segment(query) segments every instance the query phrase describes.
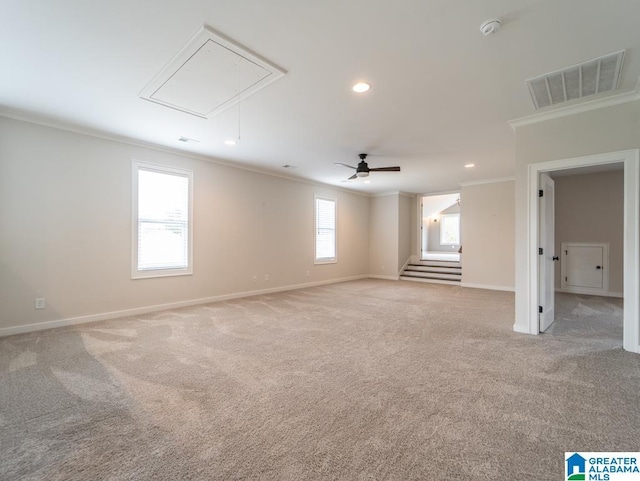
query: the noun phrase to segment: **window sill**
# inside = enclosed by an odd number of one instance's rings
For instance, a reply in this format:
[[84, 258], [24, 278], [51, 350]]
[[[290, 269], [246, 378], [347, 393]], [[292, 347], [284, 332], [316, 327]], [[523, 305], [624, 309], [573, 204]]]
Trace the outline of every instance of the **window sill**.
[[194, 275], [191, 269], [187, 270], [183, 269], [176, 269], [174, 270], [161, 270], [139, 271], [133, 272], [131, 276], [132, 280], [144, 279], [164, 277], [187, 276]]
[[325, 260], [317, 259], [314, 261], [314, 265], [334, 264], [337, 264], [337, 259], [333, 258], [334, 259], [329, 259]]

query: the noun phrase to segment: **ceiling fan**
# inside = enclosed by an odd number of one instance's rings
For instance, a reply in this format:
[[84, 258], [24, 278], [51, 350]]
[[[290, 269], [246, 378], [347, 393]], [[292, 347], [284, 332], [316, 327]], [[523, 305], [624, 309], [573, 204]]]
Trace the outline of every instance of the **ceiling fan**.
[[388, 167], [374, 168], [370, 168], [365, 160], [367, 156], [366, 152], [359, 154], [360, 161], [357, 167], [352, 166], [347, 164], [336, 162], [335, 165], [342, 165], [349, 168], [356, 170], [356, 173], [347, 180], [351, 180], [359, 177], [367, 177], [370, 172], [382, 171], [391, 172], [398, 172], [401, 170], [399, 166]]

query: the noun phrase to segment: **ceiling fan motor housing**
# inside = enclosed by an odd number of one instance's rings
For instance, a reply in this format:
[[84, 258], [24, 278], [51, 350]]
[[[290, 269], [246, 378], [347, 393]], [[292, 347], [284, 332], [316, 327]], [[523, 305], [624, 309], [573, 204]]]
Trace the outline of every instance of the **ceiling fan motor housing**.
[[365, 177], [369, 175], [369, 169], [367, 163], [363, 160], [361, 160], [358, 165], [356, 171], [356, 175], [359, 177]]

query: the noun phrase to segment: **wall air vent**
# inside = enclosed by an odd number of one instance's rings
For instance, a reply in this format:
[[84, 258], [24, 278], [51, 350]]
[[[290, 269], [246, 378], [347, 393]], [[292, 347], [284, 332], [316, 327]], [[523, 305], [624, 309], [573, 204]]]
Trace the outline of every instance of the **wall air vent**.
[[175, 109], [204, 118], [215, 115], [261, 89], [284, 75], [284, 70], [235, 43], [207, 26], [203, 26], [199, 31], [138, 95], [142, 98]]
[[625, 51], [623, 50], [618, 52], [594, 59], [560, 70], [539, 76], [525, 81], [530, 91], [535, 108], [538, 109], [581, 98], [617, 89]]

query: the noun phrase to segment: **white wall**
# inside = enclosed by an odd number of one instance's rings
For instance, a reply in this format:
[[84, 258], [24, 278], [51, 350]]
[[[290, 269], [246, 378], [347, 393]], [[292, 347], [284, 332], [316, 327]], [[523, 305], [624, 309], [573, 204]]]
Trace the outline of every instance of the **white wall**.
[[481, 287], [490, 289], [513, 290], [515, 286], [515, 212], [514, 208], [515, 184], [514, 180], [509, 180], [482, 184], [463, 185], [461, 196], [462, 285], [466, 287]]
[[[609, 292], [621, 296], [623, 291], [623, 231], [624, 227], [623, 208], [624, 170], [578, 175], [555, 177], [555, 254], [561, 258], [561, 242], [600, 242], [609, 243], [609, 283]], [[555, 283], [556, 289], [561, 287], [561, 262], [555, 262]]]
[[413, 230], [415, 215], [415, 197], [403, 194], [399, 194], [399, 200], [398, 234], [398, 259], [396, 272], [400, 271], [411, 256], [412, 248]]
[[[247, 171], [185, 156], [13, 120], [0, 117], [0, 326], [0, 333], [16, 332], [30, 324], [78, 318], [89, 320], [103, 314], [286, 287], [369, 275], [369, 198], [344, 191]], [[192, 276], [132, 280], [130, 276], [131, 248], [131, 159], [191, 169], [194, 173], [194, 272]], [[334, 196], [338, 201], [338, 264], [314, 266], [314, 192]], [[46, 310], [34, 310], [35, 297], [46, 297]], [[264, 282], [264, 274], [269, 274], [270, 281]], [[397, 248], [392, 254], [394, 268]]]
[[370, 197], [369, 240], [369, 273], [372, 277], [391, 278], [397, 278], [397, 271], [399, 244], [399, 194], [394, 194]]
[[640, 102], [636, 101], [537, 123], [521, 126], [516, 129], [516, 322], [513, 328], [520, 332], [529, 332], [527, 301], [529, 295], [527, 270], [529, 255], [527, 251], [528, 243], [528, 164], [552, 160], [569, 158], [636, 148], [640, 147]]

